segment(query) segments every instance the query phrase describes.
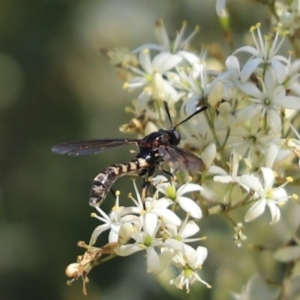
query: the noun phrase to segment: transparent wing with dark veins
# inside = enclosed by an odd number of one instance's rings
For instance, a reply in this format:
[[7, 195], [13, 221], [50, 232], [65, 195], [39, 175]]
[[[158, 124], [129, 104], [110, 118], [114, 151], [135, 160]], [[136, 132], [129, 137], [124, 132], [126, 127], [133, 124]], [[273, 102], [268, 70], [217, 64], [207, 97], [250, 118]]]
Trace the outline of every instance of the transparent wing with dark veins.
[[98, 140], [75, 141], [67, 142], [56, 145], [52, 147], [52, 152], [60, 154], [66, 154], [72, 156], [86, 155], [100, 153], [98, 152], [103, 152], [107, 150], [131, 144], [139, 144], [140, 140], [138, 139], [96, 139]]
[[204, 162], [198, 157], [192, 153], [182, 148], [176, 147], [178, 146], [169, 145], [167, 146], [160, 146], [159, 149], [159, 153], [161, 157], [162, 155], [163, 160], [171, 167], [176, 170], [180, 170], [197, 171], [203, 171], [205, 167]]

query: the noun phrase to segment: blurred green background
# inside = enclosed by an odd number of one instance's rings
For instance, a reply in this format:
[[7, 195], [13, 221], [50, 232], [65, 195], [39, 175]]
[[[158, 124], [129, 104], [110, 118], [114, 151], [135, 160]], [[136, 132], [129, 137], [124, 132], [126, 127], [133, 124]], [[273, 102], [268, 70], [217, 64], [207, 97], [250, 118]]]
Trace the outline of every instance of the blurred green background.
[[[88, 205], [89, 192], [93, 178], [105, 167], [113, 163], [125, 161], [131, 157], [127, 150], [121, 149], [99, 155], [74, 158], [52, 154], [50, 148], [55, 144], [69, 140], [123, 136], [118, 130], [119, 126], [129, 121], [133, 116], [124, 113], [124, 109], [137, 94], [129, 94], [122, 89], [122, 84], [106, 57], [100, 54], [99, 48], [128, 47], [132, 49], [142, 44], [154, 42], [154, 23], [159, 18], [164, 18], [168, 32], [172, 37], [184, 19], [188, 21], [190, 32], [199, 24], [202, 30], [193, 43], [194, 48], [201, 50], [201, 45], [216, 42], [228, 56], [229, 51], [221, 32], [215, 12], [215, 1], [135, 0], [72, 0], [0, 0], [0, 152], [1, 168], [0, 191], [0, 300], [29, 299], [150, 299], [161, 297], [168, 299], [211, 299], [228, 299], [230, 290], [238, 291], [251, 274], [251, 262], [244, 261], [245, 265], [238, 271], [233, 263], [239, 255], [248, 255], [247, 251], [236, 248], [232, 241], [232, 232], [223, 219], [212, 217], [200, 222], [202, 234], [212, 237], [204, 245], [209, 247], [209, 256], [202, 276], [213, 286], [212, 291], [197, 283], [189, 295], [172, 287], [161, 285], [162, 279], [146, 273], [146, 264], [142, 254], [126, 258], [118, 258], [97, 268], [90, 273], [87, 298], [83, 295], [81, 281], [76, 282], [70, 287], [66, 285], [65, 267], [83, 252], [75, 245], [79, 239], [88, 242], [92, 229], [100, 223], [89, 217], [94, 210]], [[263, 6], [244, 1], [229, 1], [235, 45], [240, 47], [244, 35], [250, 26], [265, 19]], [[122, 191], [133, 190], [128, 178], [122, 178], [115, 186]], [[106, 201], [111, 206], [113, 199], [110, 194]], [[228, 261], [228, 253], [233, 261]]]

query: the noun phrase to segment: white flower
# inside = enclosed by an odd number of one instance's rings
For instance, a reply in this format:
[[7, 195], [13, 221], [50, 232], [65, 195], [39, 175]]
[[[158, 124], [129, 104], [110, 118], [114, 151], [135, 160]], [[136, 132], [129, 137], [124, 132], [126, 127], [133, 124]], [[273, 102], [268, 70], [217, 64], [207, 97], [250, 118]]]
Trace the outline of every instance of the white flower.
[[299, 81], [300, 73], [300, 60], [297, 60], [293, 62], [291, 62], [291, 58], [289, 58], [289, 63], [286, 65], [285, 70], [285, 78], [283, 83], [285, 87], [285, 89], [289, 91], [289, 94], [295, 95], [299, 97], [300, 95], [300, 85]]
[[166, 52], [172, 54], [176, 54], [180, 56], [191, 65], [199, 58], [194, 54], [185, 50], [191, 40], [192, 40], [199, 30], [199, 27], [196, 27], [194, 31], [186, 38], [184, 40], [184, 35], [187, 24], [188, 23], [184, 22], [180, 31], [176, 34], [176, 38], [172, 41], [168, 36], [163, 20], [159, 19], [156, 24], [156, 36], [159, 44], [152, 44], [154, 43], [143, 45], [133, 50], [133, 53], [138, 53], [146, 49], [155, 50], [161, 52]]
[[[181, 220], [173, 211], [167, 208], [174, 202], [172, 200], [165, 198], [157, 199], [157, 193], [152, 197], [148, 197], [143, 201], [140, 195], [136, 186], [135, 181], [133, 183], [137, 199], [131, 197], [132, 201], [134, 202], [136, 206], [132, 208], [132, 212], [140, 216], [140, 221], [143, 227], [143, 222], [145, 214], [153, 214], [160, 218], [161, 222], [164, 224], [172, 224], [177, 226], [181, 225]], [[167, 178], [163, 177], [166, 182]]]
[[163, 79], [163, 75], [168, 71], [172, 69], [181, 62], [182, 58], [177, 55], [164, 52], [157, 54], [152, 60], [148, 49], [144, 49], [143, 51], [139, 53], [139, 61], [141, 68], [141, 70], [133, 66], [127, 65], [126, 68], [133, 73], [133, 79], [125, 83], [123, 87], [130, 91], [135, 89], [139, 89], [144, 88], [142, 94], [138, 97], [137, 102], [137, 110], [141, 112], [148, 106], [148, 102], [152, 99], [156, 100], [160, 100], [177, 101], [179, 97], [176, 90], [167, 80]]
[[203, 99], [206, 99], [209, 95], [211, 90], [210, 81], [210, 77], [205, 64], [205, 56], [202, 59], [196, 62], [189, 68], [182, 68], [178, 69], [176, 75], [172, 74], [168, 74], [168, 78], [173, 85], [175, 87], [185, 95], [186, 99], [182, 106], [181, 110], [186, 114], [189, 115], [193, 113], [200, 104], [201, 107]]
[[133, 232], [131, 238], [135, 240], [135, 243], [123, 244], [119, 245], [115, 250], [115, 254], [122, 256], [127, 256], [139, 251], [144, 250], [150, 247], [154, 247], [160, 245], [162, 242], [162, 238], [156, 238], [156, 234], [159, 228], [159, 221], [156, 215], [150, 214], [144, 215], [143, 227], [137, 232]]
[[104, 223], [95, 228], [92, 234], [90, 241], [90, 245], [94, 245], [98, 237], [101, 233], [107, 230], [110, 230], [108, 238], [109, 243], [117, 242], [118, 238], [119, 230], [121, 225], [128, 222], [135, 223], [139, 223], [139, 218], [134, 214], [134, 208], [128, 207], [119, 206], [119, 193], [116, 193], [116, 201], [111, 213], [108, 215], [99, 207], [95, 205], [96, 210], [98, 211], [100, 215], [92, 214], [92, 216]]
[[247, 64], [245, 65], [241, 68], [238, 58], [232, 55], [227, 57], [225, 64], [227, 71], [224, 72], [219, 75], [216, 79], [216, 81], [222, 81], [226, 87], [225, 92], [225, 99], [229, 98], [230, 100], [230, 95], [228, 91], [233, 88], [241, 86], [247, 82], [249, 78], [252, 73], [248, 70], [249, 66]]
[[178, 203], [181, 208], [188, 213], [194, 218], [198, 219], [202, 217], [202, 212], [200, 208], [197, 203], [193, 200], [187, 197], [183, 196], [185, 194], [191, 192], [201, 191], [204, 189], [200, 185], [192, 183], [187, 183], [183, 185], [176, 190], [174, 182], [169, 183], [166, 177], [162, 176], [156, 176], [155, 181], [159, 183], [157, 183], [157, 187], [158, 191], [159, 191], [165, 195], [165, 198], [160, 199], [171, 199], [173, 202]]
[[201, 279], [201, 278], [197, 273], [198, 270], [202, 268], [202, 265], [207, 256], [207, 249], [199, 245], [196, 250], [190, 247], [186, 247], [183, 252], [179, 252], [175, 255], [173, 259], [176, 265], [182, 268], [181, 274], [176, 278], [170, 281], [170, 284], [174, 284], [177, 288], [181, 289], [185, 287], [187, 293], [188, 293], [192, 284], [198, 281], [204, 284], [209, 288], [212, 288], [208, 283]]
[[[281, 142], [281, 146], [283, 154], [283, 158], [284, 158], [292, 152], [294, 153], [294, 155], [300, 158], [300, 139], [300, 135], [296, 129], [292, 124], [290, 124], [290, 128], [291, 128], [296, 137], [297, 138], [291, 138], [283, 139]], [[300, 167], [300, 159], [298, 160], [298, 164]]]
[[282, 126], [281, 122], [279, 109], [282, 108], [295, 109], [300, 110], [300, 98], [293, 96], [286, 96], [286, 91], [283, 85], [279, 85], [276, 81], [272, 72], [266, 71], [266, 73], [263, 81], [261, 81], [262, 89], [261, 91], [256, 85], [250, 82], [241, 86], [240, 88], [245, 94], [249, 96], [248, 100], [252, 101], [252, 104], [243, 109], [238, 112], [238, 117], [243, 120], [249, 119], [259, 114], [263, 119], [266, 115], [268, 121], [268, 125], [273, 133], [277, 133], [281, 131]]
[[[204, 113], [201, 113], [195, 117], [191, 119], [187, 127], [187, 128], [183, 127], [181, 129], [184, 135], [184, 139], [182, 139], [181, 145], [189, 148], [196, 149], [200, 152], [205, 151], [205, 148], [217, 142], [215, 141], [215, 137], [212, 133], [210, 126]], [[216, 134], [218, 139], [220, 143], [224, 140], [225, 132], [224, 130], [220, 130], [216, 129]], [[204, 160], [205, 164], [207, 162]]]
[[263, 185], [258, 178], [252, 175], [242, 175], [240, 178], [240, 182], [255, 192], [254, 197], [259, 199], [250, 207], [245, 216], [245, 221], [248, 222], [253, 220], [261, 215], [265, 210], [265, 208], [267, 205], [271, 213], [271, 220], [270, 224], [273, 224], [279, 221], [280, 217], [280, 211], [278, 206], [283, 204], [287, 201], [289, 197], [283, 187], [289, 182], [287, 181], [278, 187], [273, 187], [275, 179], [274, 173], [272, 169], [262, 167], [261, 170], [263, 178]]
[[170, 264], [172, 256], [172, 252], [166, 251], [159, 253], [154, 249], [163, 246], [163, 239], [160, 237], [156, 237], [158, 230], [160, 227], [160, 223], [156, 215], [152, 214], [145, 214], [143, 217], [143, 228], [141, 228], [141, 231], [133, 233], [131, 237], [135, 242], [127, 244], [119, 244], [114, 250], [117, 255], [122, 256], [127, 256], [143, 250], [147, 251], [146, 252], [147, 258], [147, 271], [150, 272], [160, 273]]
[[210, 173], [214, 173], [218, 172], [220, 168], [216, 166], [212, 165], [217, 153], [217, 149], [215, 143], [211, 143], [205, 148], [202, 154], [202, 158], [205, 163], [205, 169]]
[[171, 280], [170, 283], [171, 284], [175, 285], [177, 288], [182, 289], [183, 289], [183, 286], [186, 290], [188, 294], [189, 293], [191, 285], [198, 281], [202, 283], [208, 287], [206, 288], [211, 288], [211, 287], [206, 281], [202, 280], [200, 276], [196, 272], [189, 269], [183, 269], [180, 275], [176, 278]]
[[280, 23], [282, 23], [283, 28], [287, 29], [291, 35], [294, 35], [296, 30], [300, 27], [299, 21], [300, 13], [300, 9], [299, 0], [295, 0], [286, 2], [282, 3], [278, 2], [276, 4], [276, 9], [277, 13], [280, 18]]
[[166, 246], [178, 251], [182, 251], [186, 245], [186, 243], [188, 243], [198, 241], [202, 239], [200, 238], [189, 238], [192, 236], [196, 234], [200, 229], [198, 225], [193, 221], [188, 221], [188, 219], [189, 215], [187, 215], [185, 220], [179, 230], [178, 231], [178, 227], [170, 224], [166, 225], [166, 228], [164, 229], [164, 233], [166, 237], [168, 237], [165, 242]]
[[240, 155], [247, 158], [252, 167], [261, 166], [265, 166], [266, 161], [265, 157], [267, 150], [271, 144], [279, 144], [280, 140], [279, 133], [275, 134], [267, 134], [261, 130], [261, 123], [259, 120], [259, 115], [250, 119], [250, 125], [248, 129], [241, 127], [236, 127], [231, 130], [231, 134], [228, 140], [227, 146], [234, 149], [234, 151]]
[[266, 151], [265, 157], [265, 161], [264, 166], [270, 168], [272, 168], [273, 165], [276, 158], [277, 158], [279, 151], [279, 145], [274, 143], [270, 143]]
[[[245, 46], [238, 49], [233, 53], [235, 54], [239, 52], [249, 52], [253, 56], [248, 60], [243, 68], [243, 73], [241, 74], [241, 78], [248, 78], [255, 70], [260, 64], [270, 65], [275, 74], [276, 78], [279, 83], [282, 83], [284, 79], [284, 65], [288, 64], [288, 60], [285, 56], [276, 55], [283, 42], [285, 38], [280, 39], [280, 28], [277, 28], [275, 36], [273, 42], [270, 37], [262, 37], [260, 30], [260, 22], [256, 26], [252, 26], [250, 30], [255, 46], [256, 47], [249, 46]], [[257, 37], [254, 33], [255, 29], [257, 33]]]
[[235, 152], [234, 151], [231, 155], [230, 160], [230, 172], [228, 173], [222, 173], [224, 174], [214, 176], [214, 181], [223, 183], [238, 182], [239, 180], [238, 172], [239, 160], [241, 159], [240, 155]]

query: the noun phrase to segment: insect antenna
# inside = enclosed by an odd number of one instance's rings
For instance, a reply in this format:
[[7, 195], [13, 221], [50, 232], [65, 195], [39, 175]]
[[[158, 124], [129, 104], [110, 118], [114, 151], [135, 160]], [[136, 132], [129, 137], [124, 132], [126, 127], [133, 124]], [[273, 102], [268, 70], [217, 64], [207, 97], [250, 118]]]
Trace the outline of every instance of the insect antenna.
[[208, 108], [207, 106], [203, 106], [199, 108], [197, 108], [197, 110], [179, 123], [174, 126], [173, 125], [169, 110], [168, 105], [166, 101], [162, 102], [164, 103], [164, 107], [168, 116], [171, 126], [171, 129], [176, 129], [178, 126], [187, 121], [194, 116], [200, 113]]
[[173, 129], [173, 125], [169, 110], [168, 105], [169, 104], [165, 101], [163, 101], [164, 107], [168, 117], [169, 121], [170, 121], [171, 129]]
[[208, 108], [207, 106], [203, 106], [199, 108], [197, 108], [197, 110], [185, 119], [179, 123], [177, 124], [173, 127], [172, 128], [172, 129], [176, 129], [178, 126], [192, 118], [194, 116], [200, 113]]

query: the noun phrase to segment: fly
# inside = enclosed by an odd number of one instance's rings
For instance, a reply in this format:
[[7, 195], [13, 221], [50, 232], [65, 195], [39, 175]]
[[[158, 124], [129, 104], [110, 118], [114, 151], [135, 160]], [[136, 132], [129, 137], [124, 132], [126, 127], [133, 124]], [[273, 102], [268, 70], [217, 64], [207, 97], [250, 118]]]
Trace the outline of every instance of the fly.
[[[177, 125], [173, 126], [168, 107], [167, 102], [163, 103], [172, 128], [168, 130], [161, 129], [146, 136], [142, 139], [103, 139], [80, 141], [66, 142], [52, 147], [52, 151], [59, 154], [66, 154], [72, 156], [94, 154], [115, 148], [127, 145], [135, 144], [139, 147], [139, 151], [135, 158], [129, 162], [112, 165], [106, 168], [94, 178], [90, 194], [89, 204], [92, 206], [97, 206], [101, 204], [111, 189], [115, 181], [121, 176], [136, 173], [140, 176], [145, 176], [143, 188], [144, 192], [151, 184], [151, 179], [156, 169], [161, 168], [161, 164], [165, 162], [171, 167], [176, 170], [201, 171], [205, 168], [204, 161], [192, 153], [177, 146], [180, 142], [180, 135], [176, 128], [180, 125], [207, 108], [206, 106], [200, 108]], [[163, 171], [172, 176], [174, 175], [164, 170]]]

